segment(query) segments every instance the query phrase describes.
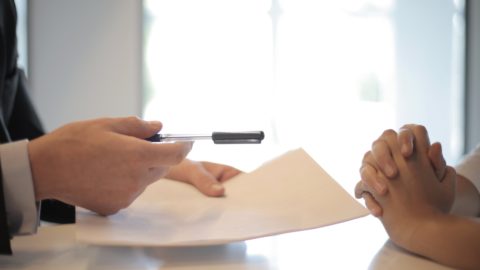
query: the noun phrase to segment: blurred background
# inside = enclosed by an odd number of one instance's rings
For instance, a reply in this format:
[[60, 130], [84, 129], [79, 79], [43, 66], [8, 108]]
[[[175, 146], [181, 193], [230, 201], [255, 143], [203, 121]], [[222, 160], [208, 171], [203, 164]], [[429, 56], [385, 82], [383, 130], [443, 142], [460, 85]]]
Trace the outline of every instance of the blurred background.
[[418, 123], [428, 127], [432, 141], [442, 141], [446, 160], [452, 165], [480, 140], [476, 110], [478, 97], [478, 76], [468, 76], [479, 71], [478, 43], [479, 4], [468, 0], [345, 0], [329, 1], [307, 0], [148, 0], [142, 1], [120, 0], [17, 0], [19, 10], [20, 64], [28, 70], [33, 99], [48, 131], [69, 122], [94, 117], [136, 115], [146, 119], [162, 120], [165, 133], [207, 133], [215, 131], [265, 130], [266, 138], [262, 145], [214, 145], [210, 142], [197, 142], [189, 158], [227, 163], [248, 171], [277, 155], [291, 149], [303, 147], [343, 186], [351, 193], [358, 178], [358, 170], [363, 155], [382, 131], [389, 128], [396, 129], [407, 123]]
[[[480, 1], [471, 0], [223, 0], [17, 0], [19, 25], [18, 30], [20, 53], [19, 64], [27, 70], [33, 100], [48, 131], [72, 121], [98, 117], [136, 115], [145, 119], [162, 120], [165, 133], [209, 133], [213, 131], [264, 130], [267, 137], [261, 145], [215, 145], [211, 142], [197, 142], [189, 158], [230, 164], [248, 172], [285, 151], [302, 147], [350, 194], [359, 178], [358, 170], [364, 153], [369, 150], [372, 142], [386, 129], [397, 129], [407, 123], [423, 124], [428, 128], [432, 141], [441, 141], [447, 161], [453, 165], [480, 140]], [[379, 222], [372, 218], [355, 224], [355, 231], [367, 236], [362, 249], [349, 254], [348, 269], [357, 269], [370, 264], [372, 256], [387, 238]], [[295, 241], [311, 235], [293, 234], [284, 237], [292, 243], [287, 249], [279, 249], [275, 244], [259, 241], [248, 243], [248, 254], [273, 254], [280, 259], [297, 257], [284, 255], [314, 253], [335, 268], [344, 257], [338, 258], [314, 247], [298, 249]], [[346, 236], [324, 227], [323, 231], [333, 239], [332, 246], [343, 250]], [[288, 263], [300, 269], [310, 269], [319, 262], [296, 260]], [[323, 235], [318, 241], [329, 241]]]

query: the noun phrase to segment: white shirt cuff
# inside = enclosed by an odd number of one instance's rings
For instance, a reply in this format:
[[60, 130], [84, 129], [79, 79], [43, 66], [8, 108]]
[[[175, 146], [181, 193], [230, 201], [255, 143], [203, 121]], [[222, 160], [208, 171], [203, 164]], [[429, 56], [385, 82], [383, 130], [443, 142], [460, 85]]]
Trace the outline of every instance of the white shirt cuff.
[[4, 195], [6, 208], [7, 218], [9, 230], [12, 235], [22, 235], [36, 233], [39, 222], [38, 213], [35, 201], [34, 188], [30, 165], [27, 144], [28, 146], [28, 140], [13, 142], [0, 145], [0, 159], [3, 176]]
[[480, 145], [479, 145], [471, 152], [455, 167], [457, 174], [464, 176], [472, 182], [480, 193]]

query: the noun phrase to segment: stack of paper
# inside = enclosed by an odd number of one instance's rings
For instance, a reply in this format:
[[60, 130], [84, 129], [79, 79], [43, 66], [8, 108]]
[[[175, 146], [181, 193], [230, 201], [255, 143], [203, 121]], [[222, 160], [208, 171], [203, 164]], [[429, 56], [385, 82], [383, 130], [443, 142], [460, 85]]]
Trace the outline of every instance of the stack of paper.
[[287, 153], [267, 163], [250, 173], [240, 175], [225, 183], [226, 195], [220, 198], [210, 198], [203, 195], [190, 185], [165, 179], [160, 180], [149, 187], [129, 208], [109, 217], [102, 217], [82, 209], [78, 210], [77, 239], [82, 242], [101, 245], [158, 246], [210, 245], [227, 243], [283, 233], [316, 228], [357, 218], [368, 214], [367, 210], [354, 199], [338, 184], [301, 148]]

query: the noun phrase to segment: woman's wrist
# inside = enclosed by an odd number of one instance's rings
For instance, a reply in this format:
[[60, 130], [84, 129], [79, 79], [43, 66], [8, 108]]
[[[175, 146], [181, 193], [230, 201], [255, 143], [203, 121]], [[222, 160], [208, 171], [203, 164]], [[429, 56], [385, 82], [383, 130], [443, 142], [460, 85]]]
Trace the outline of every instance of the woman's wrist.
[[443, 228], [449, 224], [454, 216], [440, 212], [436, 212], [431, 215], [426, 216], [417, 220], [416, 224], [412, 227], [412, 231], [409, 238], [400, 246], [410, 251], [424, 256], [428, 256], [434, 248], [434, 244], [436, 240], [441, 237], [444, 231]]
[[384, 224], [391, 239], [397, 245], [410, 251], [415, 252], [422, 249], [422, 244], [428, 241], [428, 236], [433, 231], [437, 231], [439, 223], [444, 222], [444, 216], [448, 215], [435, 210], [432, 210], [425, 213], [413, 216], [408, 216], [401, 219], [395, 219], [395, 224]]
[[479, 192], [473, 183], [467, 178], [461, 175], [457, 175], [457, 181], [455, 199], [454, 204], [452, 208], [450, 213], [455, 215], [464, 216], [471, 216], [478, 217], [480, 214], [480, 196]]

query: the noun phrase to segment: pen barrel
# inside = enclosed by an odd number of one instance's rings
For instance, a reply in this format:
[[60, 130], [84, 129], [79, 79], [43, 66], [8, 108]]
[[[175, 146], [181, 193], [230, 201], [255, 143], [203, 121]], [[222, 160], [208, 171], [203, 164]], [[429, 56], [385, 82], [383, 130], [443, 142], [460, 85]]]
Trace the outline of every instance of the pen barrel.
[[177, 142], [190, 141], [203, 140], [207, 140], [211, 139], [211, 135], [197, 134], [156, 134], [148, 138], [146, 138], [147, 141], [154, 142]]
[[264, 138], [264, 131], [252, 131], [250, 132], [212, 132], [212, 139], [215, 144], [259, 144]]
[[205, 140], [212, 139], [215, 144], [260, 144], [264, 137], [264, 131], [251, 131], [249, 132], [214, 132], [210, 135], [200, 134], [156, 134], [151, 137], [144, 139], [151, 142], [175, 142], [188, 141]]

